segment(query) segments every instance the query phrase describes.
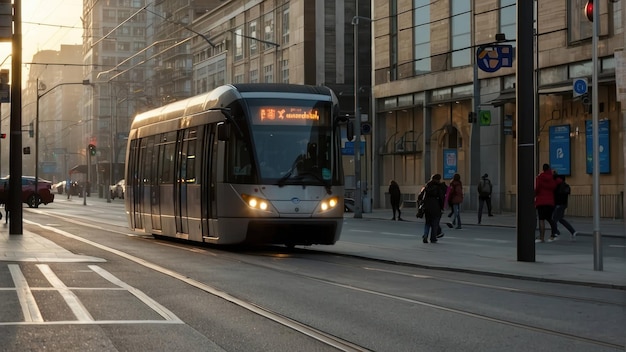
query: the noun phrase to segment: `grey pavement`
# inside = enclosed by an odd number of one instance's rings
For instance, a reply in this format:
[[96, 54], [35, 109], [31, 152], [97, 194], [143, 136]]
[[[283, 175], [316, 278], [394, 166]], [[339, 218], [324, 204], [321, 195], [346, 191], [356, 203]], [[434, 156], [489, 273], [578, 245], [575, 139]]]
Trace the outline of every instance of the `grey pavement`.
[[[569, 245], [567, 231], [561, 227], [561, 241], [536, 245], [536, 258], [534, 262], [517, 261], [516, 236], [516, 215], [511, 213], [497, 214], [493, 217], [483, 216], [482, 225], [476, 225], [476, 213], [469, 211], [463, 212], [464, 229], [458, 232], [445, 228], [446, 236], [437, 244], [422, 244], [420, 235], [424, 220], [415, 218], [415, 209], [403, 209], [404, 222], [390, 221], [391, 209], [375, 209], [371, 212], [361, 214], [363, 218], [355, 219], [353, 213], [345, 213], [344, 221], [373, 221], [382, 222], [401, 236], [386, 237], [384, 242], [372, 242], [344, 232], [340, 240], [333, 246], [317, 247], [326, 251], [390, 262], [395, 262], [429, 268], [535, 280], [602, 286], [626, 290], [626, 239], [624, 235], [624, 223], [622, 219], [600, 219], [600, 232], [607, 243], [609, 239], [621, 252], [622, 256], [602, 257], [602, 270], [595, 270], [593, 245], [593, 218], [567, 218], [579, 232], [578, 246], [587, 246], [587, 250], [579, 251], [565, 250], [564, 246]], [[101, 261], [102, 259], [74, 254], [37, 234], [45, 229], [35, 228], [20, 235], [9, 235], [3, 220], [0, 229], [0, 261], [37, 261], [42, 262]], [[480, 227], [490, 227], [501, 229], [507, 245], [473, 244], [453, 239], [462, 237], [464, 230], [467, 235], [480, 233]], [[88, 203], [92, 211], [100, 207], [114, 206], [123, 209], [122, 202], [116, 200], [114, 204], [107, 204], [105, 199], [90, 196]]]
[[[624, 235], [624, 223], [622, 219], [601, 219], [599, 228], [604, 247], [610, 242], [614, 253], [619, 255], [608, 256], [603, 254], [599, 256], [602, 270], [596, 270], [596, 266], [592, 235], [594, 227], [592, 218], [567, 218], [579, 233], [575, 243], [569, 241], [569, 233], [560, 225], [561, 236], [558, 242], [535, 244], [535, 262], [518, 261], [517, 248], [516, 213], [495, 214], [491, 217], [483, 216], [481, 225], [477, 225], [477, 215], [475, 211], [462, 211], [463, 230], [449, 229], [443, 225], [446, 236], [436, 244], [422, 244], [423, 220], [415, 218], [415, 209], [403, 209], [403, 222], [391, 221], [391, 209], [375, 209], [371, 212], [362, 214], [362, 218], [354, 218], [354, 213], [347, 213], [344, 217], [345, 221], [372, 221], [385, 222], [401, 236], [387, 236], [382, 240], [376, 242], [363, 240], [344, 232], [341, 239], [327, 250], [339, 253], [444, 270], [468, 272], [523, 279], [600, 286], [626, 290], [626, 239]], [[480, 238], [480, 229], [488, 227], [500, 231], [503, 245], [495, 245], [488, 243], [495, 241]], [[577, 245], [578, 250], [570, 250], [564, 246]], [[468, 237], [473, 237], [475, 242], [468, 241]], [[444, 214], [442, 223], [448, 220]]]

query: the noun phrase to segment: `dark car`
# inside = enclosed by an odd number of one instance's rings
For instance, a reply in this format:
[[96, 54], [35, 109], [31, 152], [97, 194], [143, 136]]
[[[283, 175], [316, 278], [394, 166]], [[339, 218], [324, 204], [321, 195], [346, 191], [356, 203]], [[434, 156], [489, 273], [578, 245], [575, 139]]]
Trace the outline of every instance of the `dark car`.
[[[39, 206], [39, 204], [48, 204], [54, 202], [54, 194], [51, 192], [52, 186], [51, 182], [40, 178], [37, 189], [38, 193], [35, 193], [35, 177], [31, 176], [22, 176], [22, 202], [27, 204], [31, 208], [35, 208]], [[10, 182], [9, 176], [0, 178], [0, 202], [6, 204], [9, 196], [9, 186]]]

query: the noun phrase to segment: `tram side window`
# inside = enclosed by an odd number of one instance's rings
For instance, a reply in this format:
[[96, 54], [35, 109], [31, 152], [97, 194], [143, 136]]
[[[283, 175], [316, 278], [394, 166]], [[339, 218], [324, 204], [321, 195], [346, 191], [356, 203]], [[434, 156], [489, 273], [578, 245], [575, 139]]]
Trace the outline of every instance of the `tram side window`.
[[255, 167], [253, 163], [251, 147], [241, 139], [234, 137], [228, 147], [227, 174], [227, 182], [240, 183], [250, 183], [254, 181], [253, 175]]
[[174, 182], [174, 170], [175, 162], [174, 164], [175, 152], [175, 140], [176, 142], [175, 132], [171, 132], [166, 135], [165, 142], [167, 144], [162, 144], [158, 149], [161, 154], [160, 157], [161, 162], [159, 166], [160, 168], [160, 173], [159, 183], [164, 184], [170, 184]]
[[196, 183], [197, 178], [196, 175], [196, 154], [197, 134], [196, 127], [194, 127], [184, 131], [184, 139], [183, 148], [181, 156], [181, 176], [182, 182], [187, 183]]

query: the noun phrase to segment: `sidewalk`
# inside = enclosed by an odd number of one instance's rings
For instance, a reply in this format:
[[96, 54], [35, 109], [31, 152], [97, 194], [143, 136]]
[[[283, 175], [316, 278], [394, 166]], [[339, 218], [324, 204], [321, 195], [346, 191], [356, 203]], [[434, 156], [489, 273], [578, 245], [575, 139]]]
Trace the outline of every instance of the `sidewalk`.
[[[610, 256], [602, 255], [602, 271], [594, 271], [593, 228], [593, 218], [567, 218], [579, 233], [579, 240], [575, 242], [576, 250], [565, 250], [564, 246], [570, 246], [569, 233], [560, 224], [561, 240], [536, 246], [535, 262], [522, 262], [517, 260], [516, 227], [516, 213], [495, 214], [491, 217], [483, 216], [482, 225], [477, 225], [477, 213], [472, 211], [462, 212], [463, 229], [459, 232], [445, 228], [446, 236], [436, 245], [422, 244], [420, 236], [423, 219], [416, 219], [414, 209], [403, 209], [403, 222], [391, 221], [391, 209], [374, 209], [371, 213], [362, 213], [362, 219], [354, 219], [354, 213], [346, 213], [344, 217], [345, 221], [378, 221], [385, 222], [396, 236], [386, 236], [378, 242], [367, 243], [356, 236], [348, 233], [342, 234], [342, 238], [327, 251], [386, 261], [451, 271], [477, 273], [486, 275], [553, 282], [579, 284], [615, 288], [626, 290], [626, 239], [624, 235], [624, 224], [623, 220], [600, 219], [600, 232], [604, 240], [603, 247], [609, 242], [613, 243], [611, 250], [621, 254]], [[486, 227], [495, 227], [503, 229], [503, 239], [499, 245], [480, 237], [480, 229]], [[474, 238], [475, 242], [452, 240], [460, 236]], [[411, 223], [418, 227], [414, 233], [412, 229]], [[449, 219], [444, 214], [443, 223]]]
[[[515, 213], [506, 213], [496, 214], [495, 212], [493, 217], [488, 217], [485, 210], [481, 220], [481, 225], [477, 225], [477, 212], [471, 210], [467, 211], [463, 210], [461, 214], [461, 218], [463, 222], [463, 226], [479, 227], [480, 226], [494, 226], [510, 228], [517, 228], [517, 218]], [[599, 222], [601, 236], [616, 237], [625, 237], [624, 219], [615, 219], [601, 218]], [[566, 214], [566, 220], [583, 236], [592, 236], [593, 232], [593, 218], [581, 217], [568, 217]], [[371, 219], [390, 220], [392, 216], [392, 209], [373, 209], [372, 212], [362, 214], [363, 219]], [[415, 217], [416, 209], [412, 208], [402, 208], [402, 220], [414, 222], [423, 222], [423, 219], [418, 219]], [[559, 224], [559, 228], [562, 234], [567, 236], [569, 234], [563, 225]], [[354, 213], [346, 213], [344, 217], [349, 218], [354, 217]], [[446, 213], [441, 218], [442, 223], [447, 222]], [[549, 228], [548, 224], [545, 225]]]

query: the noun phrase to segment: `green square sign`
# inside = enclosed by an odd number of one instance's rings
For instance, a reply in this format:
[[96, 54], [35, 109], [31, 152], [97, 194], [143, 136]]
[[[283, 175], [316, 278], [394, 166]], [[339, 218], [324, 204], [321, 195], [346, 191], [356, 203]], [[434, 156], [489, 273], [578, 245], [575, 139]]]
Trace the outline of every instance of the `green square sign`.
[[479, 113], [479, 117], [480, 125], [483, 126], [490, 126], [491, 124], [491, 111], [487, 110], [485, 111], [480, 111]]

